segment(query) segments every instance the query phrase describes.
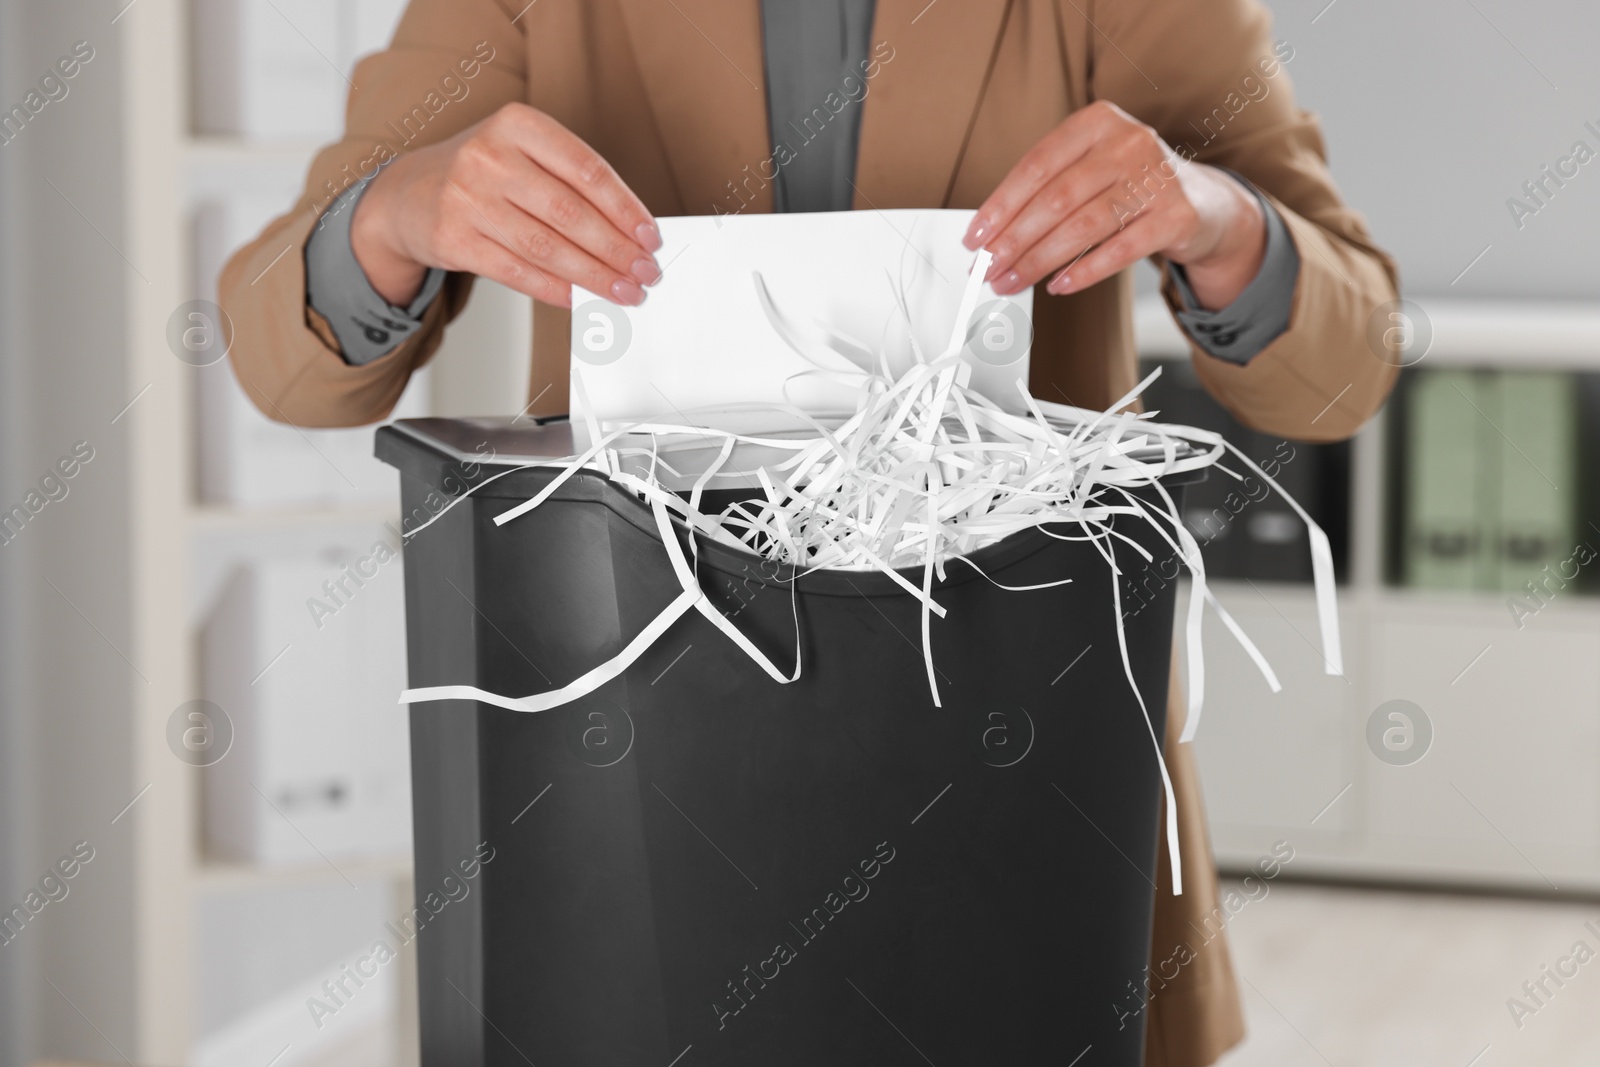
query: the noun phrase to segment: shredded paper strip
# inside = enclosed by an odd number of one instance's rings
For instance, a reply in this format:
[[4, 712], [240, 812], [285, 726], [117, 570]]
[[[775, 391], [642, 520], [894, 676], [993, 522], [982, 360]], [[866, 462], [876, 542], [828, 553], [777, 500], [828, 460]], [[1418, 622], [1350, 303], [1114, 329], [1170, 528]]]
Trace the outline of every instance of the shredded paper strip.
[[[616, 655], [556, 690], [515, 698], [460, 684], [406, 690], [401, 703], [467, 698], [512, 711], [540, 712], [578, 700], [620, 675], [684, 615], [697, 610], [778, 683], [794, 682], [802, 672], [797, 631], [793, 672], [782, 672], [705, 597], [696, 574], [697, 539], [686, 554], [674, 530], [675, 521], [700, 537], [793, 567], [797, 576], [814, 569], [880, 571], [921, 604], [923, 657], [933, 704], [940, 705], [929, 620], [945, 616], [934, 586], [953, 562], [980, 570], [970, 554], [1024, 530], [1094, 545], [1112, 573], [1113, 604], [1122, 669], [1146, 720], [1165, 792], [1165, 826], [1174, 893], [1183, 892], [1176, 800], [1152, 717], [1132, 671], [1124, 629], [1120, 572], [1112, 545], [1122, 541], [1148, 564], [1153, 554], [1112, 524], [1135, 519], [1153, 528], [1189, 572], [1192, 588], [1183, 630], [1188, 683], [1183, 742], [1191, 741], [1200, 722], [1205, 683], [1201, 636], [1202, 610], [1209, 604], [1276, 693], [1281, 687], [1268, 662], [1208, 588], [1201, 552], [1161, 480], [1210, 467], [1231, 478], [1242, 476], [1219, 463], [1227, 453], [1281, 496], [1307, 524], [1326, 673], [1343, 674], [1329, 539], [1299, 504], [1243, 453], [1211, 431], [1162, 423], [1129, 409], [1160, 372], [1153, 373], [1103, 413], [1036, 400], [1020, 387], [1023, 414], [1009, 412], [968, 387], [970, 368], [961, 355], [989, 256], [981, 252], [967, 284], [949, 345], [934, 357], [918, 351], [911, 369], [898, 375], [866, 345], [813, 324], [801, 329], [787, 321], [757, 275], [756, 292], [775, 330], [821, 374], [855, 388], [855, 412], [828, 419], [787, 406], [769, 409], [775, 424], [807, 426], [805, 434], [763, 436], [686, 423], [644, 422], [608, 428], [588, 416], [589, 450], [550, 464], [558, 472], [537, 495], [495, 516], [501, 526], [540, 506], [579, 470], [599, 471], [649, 504], [682, 592]], [[672, 445], [688, 441], [717, 450], [686, 497], [666, 488]], [[704, 490], [718, 478], [759, 482], [763, 496], [710, 515], [701, 510]], [[745, 472], [732, 468], [741, 443], [785, 457]], [[584, 398], [580, 368], [574, 366], [578, 396]], [[1021, 592], [1046, 586], [1001, 587]]]

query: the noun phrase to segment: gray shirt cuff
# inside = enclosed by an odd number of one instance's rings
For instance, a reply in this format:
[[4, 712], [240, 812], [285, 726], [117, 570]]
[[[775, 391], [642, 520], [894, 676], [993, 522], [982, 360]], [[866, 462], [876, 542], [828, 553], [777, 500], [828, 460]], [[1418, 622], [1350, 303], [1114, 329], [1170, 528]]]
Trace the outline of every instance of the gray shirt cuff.
[[326, 319], [340, 345], [342, 358], [350, 365], [364, 365], [395, 350], [420, 326], [422, 317], [440, 290], [447, 272], [438, 268], [429, 269], [419, 295], [405, 308], [394, 307], [375, 291], [356, 258], [350, 242], [350, 228], [356, 205], [369, 182], [363, 181], [342, 193], [329, 205], [305, 246], [307, 303]]
[[1259, 200], [1266, 219], [1266, 250], [1257, 275], [1232, 303], [1219, 311], [1206, 310], [1199, 304], [1181, 264], [1167, 264], [1183, 308], [1175, 315], [1182, 329], [1195, 344], [1216, 358], [1243, 365], [1288, 329], [1300, 263], [1298, 252], [1277, 209], [1244, 178], [1227, 171]]

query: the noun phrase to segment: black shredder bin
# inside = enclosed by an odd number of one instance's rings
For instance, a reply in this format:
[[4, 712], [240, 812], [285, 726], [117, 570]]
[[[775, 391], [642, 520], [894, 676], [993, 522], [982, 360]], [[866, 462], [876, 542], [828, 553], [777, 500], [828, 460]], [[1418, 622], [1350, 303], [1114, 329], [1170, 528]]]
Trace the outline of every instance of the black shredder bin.
[[[460, 699], [410, 707], [422, 1061], [426, 1067], [695, 1067], [699, 1066], [1140, 1065], [1161, 795], [1155, 748], [1119, 655], [1109, 566], [1093, 545], [1026, 530], [972, 555], [986, 574], [954, 562], [934, 593], [949, 615], [931, 620], [931, 643], [943, 707], [934, 707], [923, 662], [919, 603], [879, 572], [823, 571], [793, 576], [761, 558], [701, 540], [697, 568], [706, 597], [776, 664], [790, 671], [798, 640], [803, 669], [797, 682], [779, 685], [697, 611], [684, 616], [626, 671], [577, 703], [533, 715]], [[579, 472], [538, 508], [500, 527], [492, 518], [546, 486], [558, 467], [518, 469], [462, 498], [462, 491], [526, 458], [574, 454], [568, 426], [422, 418], [380, 429], [376, 453], [402, 472], [409, 669], [411, 686], [470, 685], [514, 698], [562, 687], [616, 654], [682, 592], [648, 506], [598, 473]], [[1163, 735], [1172, 633], [1171, 588], [1125, 620], [1130, 662], [1158, 738]], [[1161, 559], [1173, 551], [1152, 529], [1130, 517], [1115, 528]], [[1136, 574], [1145, 562], [1113, 537], [1121, 569]], [[1029, 592], [998, 589], [1068, 579], [1072, 583]]]

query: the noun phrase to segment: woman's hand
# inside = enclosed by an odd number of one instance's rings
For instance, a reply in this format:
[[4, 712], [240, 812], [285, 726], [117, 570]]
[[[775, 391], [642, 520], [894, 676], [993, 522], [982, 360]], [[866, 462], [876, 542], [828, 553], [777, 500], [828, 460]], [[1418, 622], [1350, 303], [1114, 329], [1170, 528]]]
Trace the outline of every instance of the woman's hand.
[[1257, 198], [1230, 176], [1209, 166], [1181, 160], [1153, 130], [1110, 103], [1098, 102], [1072, 114], [1024, 156], [980, 208], [964, 240], [969, 248], [986, 247], [995, 257], [987, 278], [1001, 295], [1022, 291], [1055, 270], [1046, 291], [1061, 294], [1079, 291], [1156, 252], [1183, 266], [1195, 294], [1205, 308], [1219, 309], [1234, 301], [1259, 271], [1266, 244], [1265, 218]]
[[635, 305], [644, 300], [644, 287], [658, 280], [661, 273], [652, 253], [660, 248], [661, 238], [649, 212], [602, 157], [554, 119], [524, 104], [511, 104], [449, 140], [401, 155], [381, 171], [360, 199], [352, 221], [351, 242], [355, 255], [376, 291], [396, 307], [414, 300], [430, 266], [481, 275], [550, 304], [570, 307], [573, 284], [622, 304]]

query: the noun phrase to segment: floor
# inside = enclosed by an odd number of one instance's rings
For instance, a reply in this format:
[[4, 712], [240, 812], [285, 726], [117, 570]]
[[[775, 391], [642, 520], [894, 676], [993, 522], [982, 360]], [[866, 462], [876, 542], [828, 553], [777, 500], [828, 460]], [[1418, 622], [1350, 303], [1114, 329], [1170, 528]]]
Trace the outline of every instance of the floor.
[[1600, 1064], [1600, 905], [1334, 887], [1279, 882], [1233, 917], [1229, 929], [1247, 1017], [1248, 1039], [1218, 1067], [1593, 1067]]
[[385, 1018], [377, 1025], [366, 1028], [366, 1033], [352, 1035], [336, 1045], [321, 1049], [313, 1056], [300, 1061], [302, 1067], [404, 1067], [395, 1034], [396, 1022], [391, 1018]]
[[[1228, 927], [1247, 1017], [1247, 1040], [1217, 1067], [1600, 1067], [1600, 905], [1328, 886], [1279, 881], [1233, 916]], [[391, 1067], [399, 1061], [389, 1033], [371, 1033], [318, 1057], [313, 1067]], [[1524, 1007], [1515, 1017], [1507, 1004], [1512, 997]], [[1533, 983], [1532, 997], [1521, 986]]]

